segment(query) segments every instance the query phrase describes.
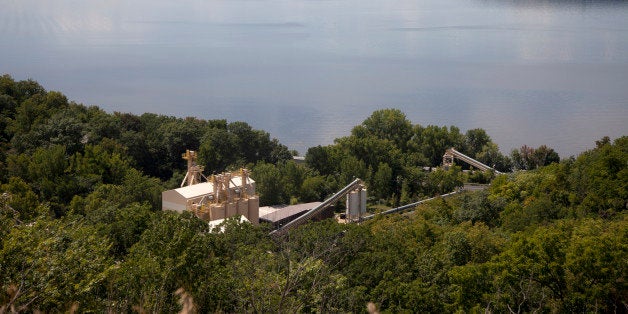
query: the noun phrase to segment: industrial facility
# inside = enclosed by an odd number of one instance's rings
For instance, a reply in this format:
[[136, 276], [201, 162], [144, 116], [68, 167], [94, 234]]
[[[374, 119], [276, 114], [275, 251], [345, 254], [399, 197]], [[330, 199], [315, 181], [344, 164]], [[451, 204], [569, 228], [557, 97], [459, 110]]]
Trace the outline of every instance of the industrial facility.
[[[162, 192], [162, 209], [180, 212], [188, 211], [213, 225], [217, 225], [225, 219], [239, 215], [241, 221], [245, 219], [256, 225], [261, 222], [270, 223], [274, 229], [270, 234], [281, 235], [293, 228], [313, 219], [316, 220], [333, 217], [333, 205], [346, 195], [346, 210], [342, 218], [342, 222], [358, 222], [375, 217], [366, 213], [367, 191], [361, 179], [356, 179], [338, 192], [322, 202], [288, 205], [280, 205], [259, 207], [259, 198], [255, 191], [255, 181], [249, 177], [249, 172], [246, 168], [236, 172], [227, 172], [206, 178], [202, 173], [203, 167], [196, 164], [197, 155], [195, 151], [187, 150], [183, 157], [187, 162], [188, 170], [179, 188]], [[490, 170], [500, 173], [494, 169], [450, 147], [443, 156], [443, 167], [447, 169], [453, 165], [454, 158], [464, 161], [477, 168], [485, 171]], [[380, 214], [387, 214], [402, 211], [420, 204], [428, 200], [424, 200], [392, 209]], [[444, 197], [458, 193], [456, 191], [440, 196]]]
[[254, 224], [258, 224], [259, 218], [259, 199], [255, 192], [255, 181], [250, 178], [248, 170], [242, 169], [235, 173], [228, 172], [217, 175], [213, 175], [204, 182], [200, 182], [203, 168], [196, 164], [196, 152], [188, 150], [182, 157], [188, 161], [188, 170], [180, 188], [162, 192], [162, 209], [180, 212], [189, 211], [193, 213], [198, 217], [208, 222], [233, 217], [239, 215], [244, 217]]
[[236, 172], [227, 172], [206, 178], [202, 173], [203, 167], [196, 163], [197, 155], [195, 151], [187, 150], [183, 157], [187, 162], [187, 172], [179, 188], [162, 192], [162, 209], [180, 212], [189, 211], [201, 219], [215, 225], [227, 218], [238, 216], [242, 217], [254, 224], [265, 222], [273, 225], [278, 235], [311, 219], [321, 219], [333, 217], [333, 205], [341, 198], [347, 195], [345, 221], [350, 222], [358, 222], [366, 213], [366, 190], [361, 180], [357, 179], [323, 202], [318, 202], [292, 205], [288, 206], [282, 205], [259, 207], [259, 199], [255, 191], [255, 181], [249, 177], [249, 172], [246, 168]]
[[[320, 205], [322, 202], [313, 202], [309, 203], [305, 203], [293, 205], [277, 205], [260, 207], [260, 222], [264, 222], [272, 224], [274, 228], [278, 228], [304, 214], [308, 211]], [[324, 211], [312, 220], [320, 220], [333, 217], [333, 209], [331, 206], [329, 211]]]
[[363, 183], [360, 179], [355, 179], [355, 180], [327, 199], [311, 209], [304, 212], [294, 219], [278, 227], [269, 234], [279, 236], [285, 235], [290, 230], [298, 226], [323, 213], [326, 209], [334, 204], [343, 197], [347, 195], [354, 195], [353, 197], [349, 196], [347, 198], [347, 207], [346, 216], [348, 217], [352, 215], [352, 220], [346, 219], [350, 221], [359, 221], [362, 214], [366, 212], [366, 189]]

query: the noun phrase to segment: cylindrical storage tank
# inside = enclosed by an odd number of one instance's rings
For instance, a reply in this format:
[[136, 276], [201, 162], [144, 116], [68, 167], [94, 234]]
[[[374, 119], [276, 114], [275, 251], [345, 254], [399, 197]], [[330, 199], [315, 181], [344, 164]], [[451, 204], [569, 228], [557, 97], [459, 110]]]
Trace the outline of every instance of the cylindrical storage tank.
[[233, 216], [237, 215], [237, 203], [233, 202], [231, 202], [226, 204], [226, 216], [225, 218], [233, 217]]
[[366, 213], [367, 205], [366, 207], [367, 199], [367, 193], [366, 189], [361, 189], [360, 192], [360, 214], [361, 216], [366, 214]]
[[259, 224], [259, 197], [255, 196], [248, 199], [248, 218], [251, 223], [255, 225]]
[[211, 205], [210, 206], [210, 220], [224, 219], [225, 217], [225, 205], [223, 204], [213, 204]]
[[347, 196], [347, 218], [351, 220], [359, 217], [360, 207], [360, 194], [356, 191], [351, 191]]
[[237, 203], [237, 214], [246, 217], [248, 220], [248, 199], [239, 199]]

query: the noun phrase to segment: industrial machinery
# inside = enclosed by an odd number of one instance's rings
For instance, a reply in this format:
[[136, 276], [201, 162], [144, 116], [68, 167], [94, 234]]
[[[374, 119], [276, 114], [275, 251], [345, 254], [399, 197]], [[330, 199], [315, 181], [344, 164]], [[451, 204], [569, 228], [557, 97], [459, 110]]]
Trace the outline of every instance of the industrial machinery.
[[[227, 172], [217, 175], [212, 175], [208, 180], [202, 173], [203, 168], [196, 164], [196, 152], [188, 150], [182, 157], [188, 161], [188, 171], [180, 188], [162, 192], [162, 209], [180, 212], [189, 211], [205, 221], [212, 221], [240, 215], [245, 217], [254, 224], [258, 224], [259, 216], [259, 199], [255, 191], [255, 181], [250, 178], [248, 169], [242, 169], [235, 173]], [[208, 182], [201, 182], [201, 178], [205, 178]]]
[[[354, 201], [347, 200], [347, 203], [351, 202], [350, 206], [347, 206], [347, 213], [352, 215], [353, 219], [359, 220], [361, 213], [366, 213], [366, 190], [363, 183], [360, 179], [355, 179], [355, 180], [317, 206], [311, 209], [302, 215], [277, 229], [272, 231], [270, 234], [275, 236], [279, 236], [283, 235], [292, 229], [306, 222], [311, 218], [333, 204], [347, 194], [351, 195], [355, 193], [354, 198], [348, 197]], [[358, 203], [352, 203], [357, 200]]]
[[201, 178], [204, 178], [207, 182], [207, 178], [202, 174], [204, 167], [200, 166], [196, 163], [197, 155], [195, 151], [186, 150], [186, 154], [185, 152], [182, 156], [183, 160], [187, 160], [187, 172], [180, 186], [180, 187], [193, 185], [196, 184], [201, 183]]
[[461, 160], [483, 171], [491, 170], [498, 174], [502, 173], [493, 168], [482, 163], [458, 151], [453, 148], [448, 148], [443, 156], [443, 167], [446, 169], [454, 165], [454, 158]]

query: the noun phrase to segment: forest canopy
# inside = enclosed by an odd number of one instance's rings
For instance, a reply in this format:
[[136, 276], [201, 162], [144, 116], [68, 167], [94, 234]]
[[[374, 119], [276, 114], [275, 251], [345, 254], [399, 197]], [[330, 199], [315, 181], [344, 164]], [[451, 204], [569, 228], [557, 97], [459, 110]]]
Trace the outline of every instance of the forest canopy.
[[[628, 312], [628, 136], [599, 139], [594, 149], [561, 160], [554, 150], [544, 145], [534, 149], [525, 145], [505, 156], [482, 128], [461, 132], [458, 128], [414, 125], [399, 109], [380, 109], [333, 144], [309, 148], [303, 164], [295, 163], [287, 147], [246, 123], [173, 117], [154, 114], [107, 113], [98, 107], [72, 103], [61, 92], [47, 91], [34, 80], [16, 81], [7, 74], [0, 77], [0, 312], [161, 312], [365, 312], [368, 304], [382, 312]], [[383, 216], [358, 224], [340, 224], [331, 219], [305, 224], [281, 238], [269, 237], [270, 225], [255, 226], [227, 220], [221, 233], [189, 213], [161, 212], [161, 191], [178, 186], [186, 170], [181, 155], [187, 149], [197, 150], [208, 174], [245, 167], [251, 168], [263, 205], [321, 201], [357, 176], [367, 183], [371, 211], [451, 191], [465, 182], [491, 183], [486, 189], [431, 201], [405, 213]], [[445, 170], [439, 167], [445, 149], [452, 147], [506, 174], [476, 171], [465, 164]]]

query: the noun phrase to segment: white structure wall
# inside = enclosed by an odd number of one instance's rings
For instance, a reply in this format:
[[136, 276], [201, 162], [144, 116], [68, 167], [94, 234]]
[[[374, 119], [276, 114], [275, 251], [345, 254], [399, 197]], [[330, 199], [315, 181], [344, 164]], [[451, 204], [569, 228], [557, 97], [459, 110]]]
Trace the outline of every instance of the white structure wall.
[[[259, 218], [259, 201], [255, 195], [255, 183], [252, 179], [248, 178], [244, 184], [241, 176], [229, 177], [228, 189], [220, 189], [212, 182], [207, 182], [186, 186], [179, 188], [162, 192], [162, 210], [172, 210], [180, 213], [184, 211], [190, 211], [196, 214], [200, 219], [209, 220], [222, 219], [234, 216], [239, 214], [244, 216], [252, 222], [256, 224]], [[202, 203], [204, 208], [197, 206]]]

